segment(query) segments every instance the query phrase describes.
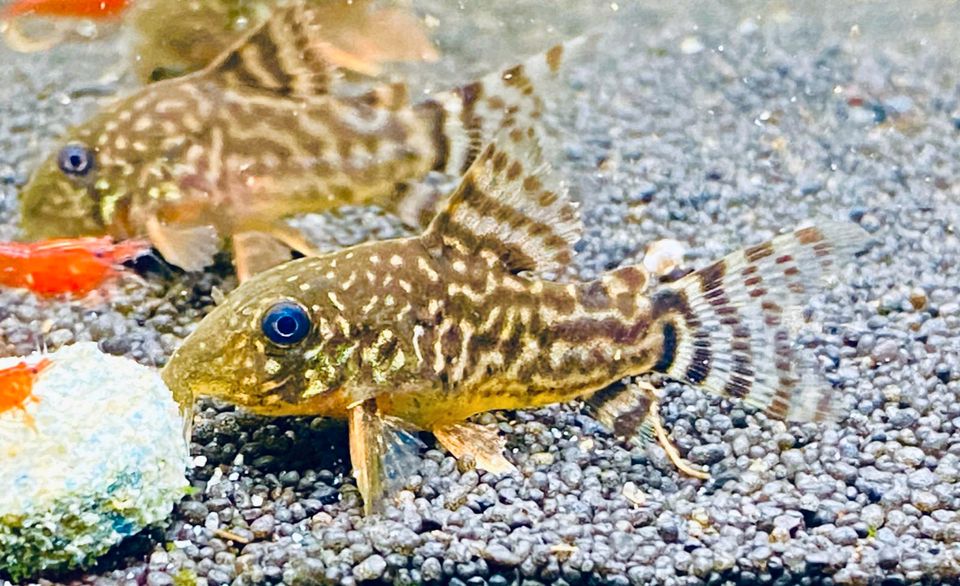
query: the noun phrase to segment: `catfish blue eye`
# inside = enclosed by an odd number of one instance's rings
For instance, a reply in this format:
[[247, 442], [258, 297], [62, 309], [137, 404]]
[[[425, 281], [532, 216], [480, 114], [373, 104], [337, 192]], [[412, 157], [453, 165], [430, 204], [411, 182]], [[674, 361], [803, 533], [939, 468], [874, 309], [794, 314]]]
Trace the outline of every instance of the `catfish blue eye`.
[[81, 144], [71, 143], [63, 147], [60, 151], [58, 157], [58, 164], [60, 169], [65, 173], [72, 175], [81, 176], [86, 175], [93, 166], [93, 153], [87, 148]]
[[280, 345], [292, 345], [304, 340], [311, 328], [310, 317], [305, 309], [296, 303], [285, 301], [276, 304], [269, 308], [262, 319], [261, 328], [265, 336], [274, 343]]

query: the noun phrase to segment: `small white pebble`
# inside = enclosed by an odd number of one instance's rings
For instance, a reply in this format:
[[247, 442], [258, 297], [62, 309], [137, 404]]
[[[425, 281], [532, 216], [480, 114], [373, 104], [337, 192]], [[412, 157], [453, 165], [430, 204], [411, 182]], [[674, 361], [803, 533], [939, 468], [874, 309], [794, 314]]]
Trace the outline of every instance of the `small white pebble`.
[[634, 482], [631, 481], [624, 484], [622, 491], [623, 496], [630, 502], [637, 506], [643, 506], [645, 503], [647, 498], [646, 494], [641, 491]]
[[693, 36], [688, 36], [682, 41], [680, 47], [681, 52], [688, 55], [695, 54], [703, 51], [704, 47], [703, 43], [698, 38]]
[[202, 455], [196, 456], [193, 460], [193, 466], [198, 468], [206, 465], [207, 461], [207, 457]]
[[259, 507], [263, 505], [264, 500], [262, 496], [258, 495], [253, 495], [251, 498], [251, 502], [254, 507]]
[[661, 276], [668, 274], [681, 264], [684, 255], [685, 249], [684, 245], [679, 241], [672, 239], [664, 239], [653, 242], [648, 246], [643, 259], [643, 265], [646, 270], [654, 275]]
[[205, 492], [209, 493], [212, 487], [220, 483], [224, 474], [220, 468], [216, 468], [206, 486]]

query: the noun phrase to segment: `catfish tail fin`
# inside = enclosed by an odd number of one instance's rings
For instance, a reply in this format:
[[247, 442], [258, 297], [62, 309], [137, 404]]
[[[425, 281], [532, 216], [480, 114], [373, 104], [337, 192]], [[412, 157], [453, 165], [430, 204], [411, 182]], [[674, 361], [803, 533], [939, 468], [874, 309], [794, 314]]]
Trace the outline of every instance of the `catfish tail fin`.
[[865, 247], [867, 234], [855, 224], [829, 222], [813, 227], [802, 228], [732, 254], [663, 288], [653, 296], [653, 316], [662, 323], [665, 349], [653, 369], [670, 377], [724, 396], [738, 398], [778, 419], [797, 421], [815, 421], [833, 419], [838, 415], [838, 397], [830, 385], [815, 375], [812, 367], [804, 362], [794, 349], [794, 339], [802, 321], [802, 310], [812, 296], [819, 292], [844, 261]]

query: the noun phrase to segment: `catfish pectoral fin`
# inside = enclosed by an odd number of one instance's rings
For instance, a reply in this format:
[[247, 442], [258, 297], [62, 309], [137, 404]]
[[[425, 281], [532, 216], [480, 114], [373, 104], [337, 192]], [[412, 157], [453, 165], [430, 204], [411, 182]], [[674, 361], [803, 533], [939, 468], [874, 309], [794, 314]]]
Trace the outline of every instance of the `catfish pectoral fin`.
[[189, 272], [201, 270], [206, 267], [213, 264], [215, 255], [220, 248], [220, 237], [215, 227], [208, 225], [185, 227], [174, 225], [164, 225], [155, 217], [151, 217], [146, 223], [146, 228], [149, 239], [167, 262]]
[[376, 424], [376, 406], [375, 401], [369, 400], [349, 410], [349, 445], [353, 474], [364, 502], [364, 511], [367, 515], [375, 511], [380, 506], [382, 498], [382, 486], [379, 480], [379, 431]]
[[415, 469], [419, 460], [418, 453], [423, 444], [403, 427], [403, 422], [395, 418], [383, 416], [378, 410], [375, 399], [368, 399], [348, 409], [349, 443], [353, 474], [364, 502], [364, 512], [368, 514], [382, 510], [383, 498], [401, 488], [403, 480], [411, 469]]
[[325, 57], [333, 64], [343, 69], [355, 72], [368, 77], [375, 77], [381, 74], [382, 69], [375, 60], [370, 59], [366, 57], [338, 47], [332, 44], [325, 44], [321, 50]]
[[482, 425], [466, 422], [461, 422], [433, 428], [432, 432], [443, 447], [459, 459], [469, 453], [475, 460], [477, 467], [492, 473], [501, 474], [516, 472], [516, 467], [506, 459], [503, 453], [505, 445], [505, 441], [499, 434], [496, 427]]
[[272, 236], [261, 232], [243, 232], [233, 235], [232, 242], [234, 257], [234, 263], [239, 281], [244, 282], [251, 276], [291, 260], [291, 248]]

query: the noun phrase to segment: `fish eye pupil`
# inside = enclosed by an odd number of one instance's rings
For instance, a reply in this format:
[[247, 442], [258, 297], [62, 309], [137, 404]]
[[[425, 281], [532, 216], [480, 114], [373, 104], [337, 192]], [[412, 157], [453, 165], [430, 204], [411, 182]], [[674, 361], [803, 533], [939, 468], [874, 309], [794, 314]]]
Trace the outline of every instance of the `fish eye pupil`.
[[297, 331], [297, 322], [293, 317], [285, 315], [276, 321], [275, 325], [275, 329], [278, 334], [284, 337], [292, 336]]
[[262, 322], [262, 331], [269, 340], [279, 345], [291, 345], [302, 341], [310, 331], [311, 325], [309, 316], [304, 308], [298, 304], [292, 302], [284, 301], [271, 306], [264, 315]]
[[72, 175], [83, 176], [91, 169], [93, 158], [92, 153], [85, 146], [78, 144], [67, 144], [60, 152], [58, 158], [58, 165], [63, 172]]

